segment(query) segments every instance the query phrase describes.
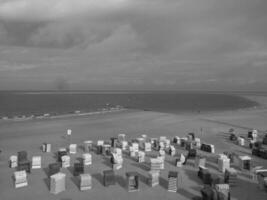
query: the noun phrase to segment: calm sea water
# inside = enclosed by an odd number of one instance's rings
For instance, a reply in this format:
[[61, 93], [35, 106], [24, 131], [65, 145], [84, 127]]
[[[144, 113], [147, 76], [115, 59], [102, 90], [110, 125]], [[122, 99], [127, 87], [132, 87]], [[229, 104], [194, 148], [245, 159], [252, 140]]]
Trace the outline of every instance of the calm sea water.
[[125, 108], [159, 111], [162, 112], [200, 112], [222, 110], [230, 110], [257, 106], [257, 103], [239, 96], [224, 94], [218, 94], [195, 92], [133, 92], [135, 93], [127, 92], [77, 92], [73, 91], [71, 92], [0, 92], [0, 117], [28, 116], [33, 115], [37, 116], [48, 113], [51, 115], [56, 115], [72, 113], [77, 110], [84, 112], [96, 111], [105, 108], [109, 108], [117, 106], [121, 106]]

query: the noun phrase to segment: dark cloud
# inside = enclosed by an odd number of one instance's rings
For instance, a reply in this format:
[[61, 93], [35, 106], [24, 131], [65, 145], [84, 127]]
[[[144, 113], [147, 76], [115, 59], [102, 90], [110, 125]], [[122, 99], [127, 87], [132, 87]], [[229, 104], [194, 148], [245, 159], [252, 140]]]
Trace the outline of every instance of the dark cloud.
[[[19, 76], [43, 79], [48, 79], [53, 82], [63, 72], [71, 82], [93, 85], [97, 84], [116, 85], [155, 85], [159, 86], [170, 85], [177, 87], [181, 85], [198, 85], [205, 87], [209, 85], [219, 86], [235, 84], [244, 83], [250, 84], [254, 81], [263, 83], [265, 80], [267, 47], [266, 42], [267, 13], [266, 13], [267, 1], [263, 0], [164, 0], [79, 0], [75, 1], [67, 0], [63, 1], [41, 0], [14, 0], [10, 1], [0, 1], [0, 42], [0, 56], [6, 62], [4, 69], [5, 75], [13, 79]], [[8, 65], [25, 67], [25, 71], [19, 74], [7, 73]], [[22, 62], [23, 65], [14, 65], [11, 61]], [[27, 49], [28, 53], [21, 53], [23, 48]], [[10, 53], [3, 53], [12, 46]], [[250, 73], [254, 76], [249, 78]]]

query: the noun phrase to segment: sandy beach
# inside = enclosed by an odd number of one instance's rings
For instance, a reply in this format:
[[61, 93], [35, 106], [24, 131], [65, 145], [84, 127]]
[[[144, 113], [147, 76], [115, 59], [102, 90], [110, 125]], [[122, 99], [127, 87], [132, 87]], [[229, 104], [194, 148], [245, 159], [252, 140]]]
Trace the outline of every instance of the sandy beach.
[[[102, 171], [111, 168], [110, 162], [101, 155], [92, 154], [93, 165], [85, 168], [85, 172], [92, 174], [93, 179], [92, 181], [93, 185], [91, 190], [80, 192], [78, 185], [78, 179], [72, 175], [72, 168], [68, 169], [62, 169], [62, 173], [66, 173], [66, 190], [58, 195], [54, 195], [49, 192], [49, 181], [47, 174], [47, 165], [56, 161], [54, 154], [60, 147], [68, 146], [68, 141], [65, 136], [68, 128], [72, 129], [72, 133], [71, 142], [80, 145], [86, 140], [92, 140], [95, 142], [100, 139], [109, 140], [110, 137], [116, 136], [120, 133], [125, 133], [127, 141], [147, 133], [147, 137], [153, 137], [166, 136], [169, 138], [176, 136], [184, 137], [188, 132], [193, 132], [203, 141], [214, 144], [216, 153], [221, 153], [225, 151], [233, 151], [241, 155], [251, 155], [251, 150], [248, 146], [242, 147], [236, 145], [229, 141], [227, 133], [230, 128], [234, 128], [238, 135], [246, 136], [248, 130], [254, 128], [258, 129], [261, 136], [267, 129], [267, 97], [254, 97], [250, 99], [257, 100], [261, 103], [260, 107], [241, 110], [205, 113], [173, 114], [148, 111], [126, 110], [118, 112], [83, 116], [48, 119], [38, 119], [23, 121], [0, 121], [0, 148], [2, 152], [0, 155], [0, 199], [7, 200], [19, 199], [36, 200], [59, 199], [63, 200], [104, 199], [148, 199], [152, 200], [157, 199], [191, 199], [195, 196], [200, 196], [200, 190], [203, 186], [202, 182], [197, 176], [198, 169], [189, 164], [180, 169], [174, 166], [175, 157], [166, 156], [165, 169], [161, 172], [160, 185], [152, 188], [147, 185], [145, 179], [148, 175], [148, 171], [144, 165], [140, 164], [125, 156], [124, 161], [123, 168], [116, 171], [117, 179], [117, 184], [113, 186], [104, 187], [102, 181]], [[42, 156], [42, 169], [34, 169], [28, 176], [28, 186], [23, 188], [15, 189], [13, 185], [12, 176], [14, 169], [9, 168], [8, 163], [9, 157], [23, 150], [28, 151], [28, 159], [37, 154]], [[255, 181], [251, 180], [245, 172], [240, 172], [238, 176], [238, 183], [236, 187], [231, 188], [231, 193], [232, 199], [245, 200], [263, 200], [267, 198], [267, 192], [259, 189]], [[126, 171], [136, 171], [140, 173], [141, 177], [141, 182], [140, 191], [129, 193], [126, 188], [125, 175]], [[178, 193], [171, 193], [167, 191], [167, 178], [169, 170], [179, 171]], [[52, 143], [52, 153], [43, 153], [40, 148], [43, 142]], [[267, 169], [267, 161], [253, 156], [253, 164], [263, 166]], [[211, 162], [206, 163], [211, 172], [223, 176], [217, 169], [217, 165]], [[71, 156], [71, 163], [83, 153], [83, 149], [79, 146], [77, 154]], [[211, 155], [201, 151], [197, 151], [202, 154]], [[178, 149], [178, 152], [184, 152], [184, 149]]]

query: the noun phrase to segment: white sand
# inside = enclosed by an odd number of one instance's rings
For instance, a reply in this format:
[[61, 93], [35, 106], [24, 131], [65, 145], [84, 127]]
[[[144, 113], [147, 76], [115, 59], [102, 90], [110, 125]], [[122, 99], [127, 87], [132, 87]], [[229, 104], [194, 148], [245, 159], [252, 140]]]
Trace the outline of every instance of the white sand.
[[[129, 194], [125, 188], [125, 172], [134, 170], [139, 172], [144, 177], [148, 177], [148, 172], [137, 163], [128, 158], [124, 159], [124, 168], [116, 172], [118, 175], [118, 182], [115, 186], [105, 187], [102, 184], [102, 171], [106, 169], [110, 169], [109, 163], [101, 156], [93, 154], [93, 165], [86, 168], [86, 172], [93, 174], [93, 188], [88, 191], [79, 192], [77, 179], [72, 176], [70, 170], [64, 169], [61, 171], [67, 174], [67, 190], [57, 195], [50, 194], [47, 184], [48, 180], [45, 170], [49, 164], [55, 162], [54, 153], [42, 153], [40, 147], [43, 142], [51, 143], [53, 152], [55, 152], [60, 147], [66, 146], [68, 142], [64, 136], [68, 128], [72, 128], [72, 142], [81, 145], [84, 140], [89, 140], [108, 139], [121, 133], [125, 133], [128, 139], [134, 138], [146, 133], [150, 137], [158, 137], [164, 134], [170, 138], [177, 135], [184, 136], [189, 132], [195, 132], [197, 137], [204, 141], [215, 144], [216, 153], [222, 153], [223, 151], [232, 150], [241, 155], [246, 154], [251, 155], [251, 150], [247, 147], [240, 147], [229, 142], [225, 134], [230, 128], [234, 128], [241, 135], [246, 135], [248, 129], [255, 128], [261, 131], [267, 130], [267, 110], [263, 107], [260, 109], [248, 109], [244, 110], [202, 114], [195, 115], [191, 114], [168, 114], [155, 112], [137, 111], [125, 111], [114, 113], [56, 119], [45, 119], [16, 122], [0, 122], [0, 148], [2, 152], [0, 155], [0, 199], [6, 200], [19, 199], [39, 200], [48, 199], [71, 199], [75, 200], [92, 199], [183, 199], [191, 199], [193, 196], [200, 195], [200, 190], [203, 186], [202, 182], [197, 176], [197, 169], [189, 165], [180, 170], [179, 181], [179, 189], [177, 193], [169, 193], [166, 189], [167, 185], [167, 175], [169, 170], [179, 170], [173, 165], [175, 158], [167, 156], [165, 166], [165, 170], [162, 171], [160, 185], [153, 188], [151, 188], [142, 181], [140, 191]], [[8, 159], [10, 155], [14, 154], [22, 150], [26, 150], [30, 159], [34, 155], [42, 155], [42, 169], [34, 169], [28, 176], [29, 186], [25, 188], [15, 189], [11, 177], [15, 169], [8, 168]], [[246, 200], [244, 199], [262, 200], [267, 198], [267, 193], [259, 189], [257, 184], [244, 175], [239, 175], [238, 186], [233, 188], [231, 191], [233, 199]], [[267, 168], [267, 160], [253, 157], [255, 165], [261, 165]], [[209, 164], [211, 172], [220, 174], [216, 168], [214, 162]], [[71, 156], [73, 164], [76, 157], [81, 157], [82, 150], [78, 148], [78, 153]], [[261, 101], [267, 102], [266, 97], [261, 99]]]

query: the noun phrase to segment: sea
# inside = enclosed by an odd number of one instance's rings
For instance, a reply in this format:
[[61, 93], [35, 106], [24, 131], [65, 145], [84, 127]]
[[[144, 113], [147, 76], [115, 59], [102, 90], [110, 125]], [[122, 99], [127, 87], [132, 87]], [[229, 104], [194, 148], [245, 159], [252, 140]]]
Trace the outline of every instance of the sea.
[[199, 113], [213, 111], [220, 111], [241, 109], [258, 106], [258, 103], [250, 100], [239, 95], [219, 93], [210, 92], [172, 91], [105, 91], [0, 91], [0, 118], [2, 119], [25, 118], [43, 116], [47, 117], [52, 116], [57, 116], [69, 114], [78, 114], [99, 111], [103, 111], [123, 109], [132, 109], [150, 111], [155, 111], [171, 113], [177, 113], [192, 112]]

